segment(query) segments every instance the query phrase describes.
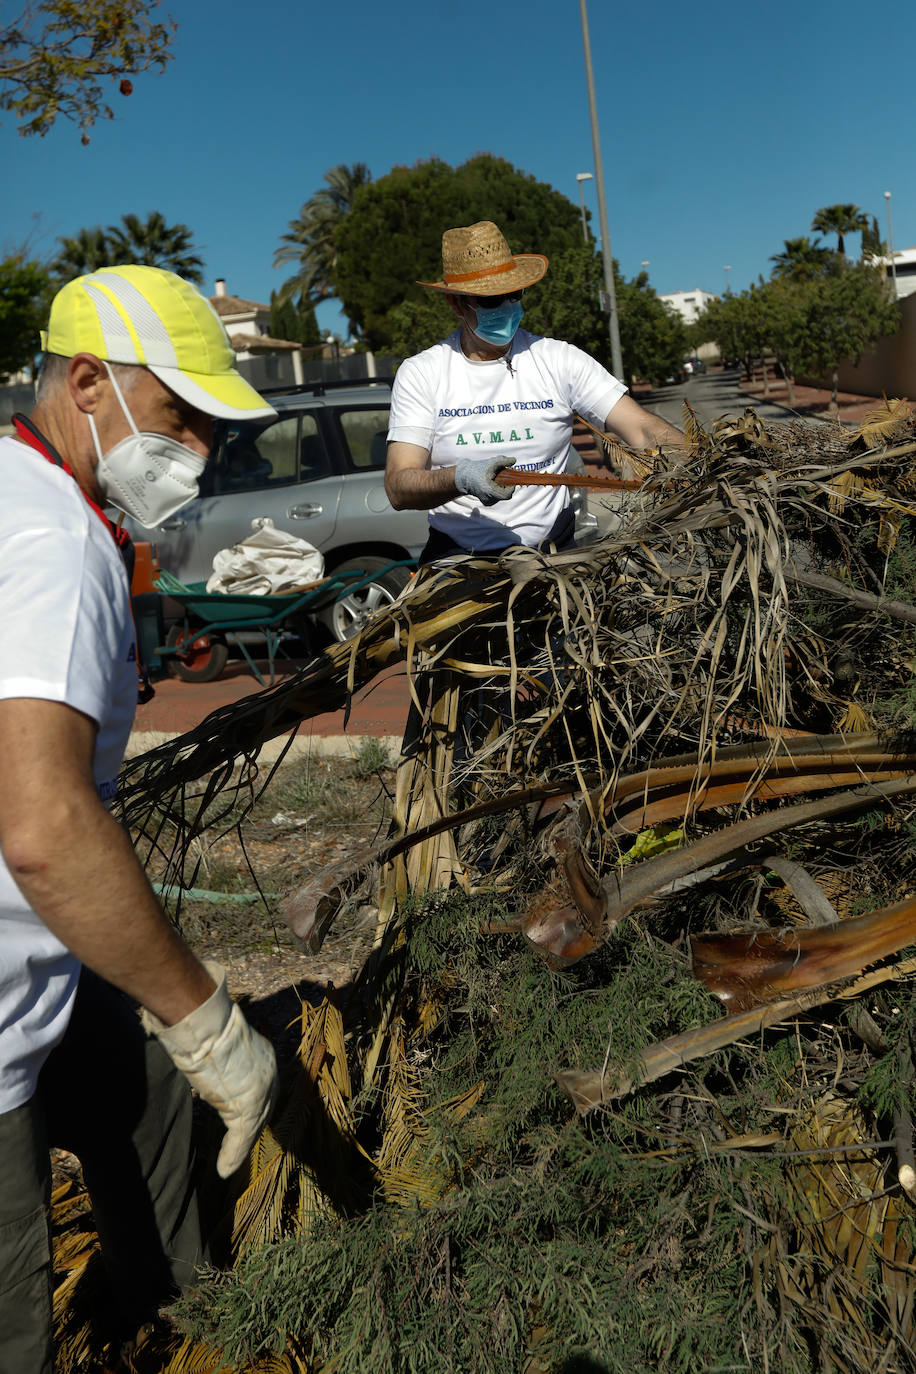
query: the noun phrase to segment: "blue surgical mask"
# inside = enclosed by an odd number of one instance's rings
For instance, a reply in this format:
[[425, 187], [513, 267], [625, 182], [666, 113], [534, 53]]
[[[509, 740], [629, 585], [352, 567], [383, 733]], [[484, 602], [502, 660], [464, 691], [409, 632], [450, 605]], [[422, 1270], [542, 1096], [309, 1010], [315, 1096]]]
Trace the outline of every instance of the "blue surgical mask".
[[490, 308], [480, 305], [475, 306], [476, 322], [473, 332], [485, 342], [500, 348], [511, 343], [517, 331], [523, 316], [523, 307], [519, 301], [505, 301], [498, 306]]

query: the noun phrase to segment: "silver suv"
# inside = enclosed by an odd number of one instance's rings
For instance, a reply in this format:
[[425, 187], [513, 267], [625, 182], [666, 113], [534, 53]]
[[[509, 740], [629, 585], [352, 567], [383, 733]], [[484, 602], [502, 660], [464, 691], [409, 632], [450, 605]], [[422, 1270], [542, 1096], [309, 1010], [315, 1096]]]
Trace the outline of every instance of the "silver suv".
[[[409, 579], [409, 570], [388, 565], [417, 557], [428, 539], [427, 512], [393, 510], [384, 492], [384, 475], [391, 390], [391, 379], [374, 379], [363, 382], [318, 382], [265, 395], [278, 413], [276, 419], [239, 422], [215, 421], [213, 450], [200, 483], [200, 495], [153, 532], [161, 567], [185, 583], [206, 581], [211, 574], [214, 555], [250, 534], [255, 517], [269, 516], [278, 529], [298, 534], [324, 553], [326, 573], [359, 568], [379, 577], [319, 615], [336, 640], [344, 640], [360, 628], [368, 613], [394, 600]], [[582, 489], [572, 490], [578, 538], [588, 537], [597, 522], [588, 512]], [[149, 540], [151, 533], [127, 521], [131, 534]]]
[[[253, 518], [270, 516], [277, 528], [299, 535], [324, 553], [326, 572], [360, 569], [380, 576], [320, 616], [336, 639], [345, 639], [358, 628], [368, 613], [393, 600], [410, 578], [406, 568], [381, 572], [392, 563], [417, 557], [428, 537], [426, 512], [392, 510], [383, 488], [391, 383], [382, 379], [363, 383], [314, 383], [265, 396], [279, 413], [275, 419], [240, 422], [215, 421], [213, 449], [200, 485], [200, 496], [169, 519], [152, 535], [158, 547], [160, 565], [185, 583], [205, 581], [211, 575], [214, 555], [250, 534]], [[150, 539], [151, 532], [131, 528], [136, 537]]]

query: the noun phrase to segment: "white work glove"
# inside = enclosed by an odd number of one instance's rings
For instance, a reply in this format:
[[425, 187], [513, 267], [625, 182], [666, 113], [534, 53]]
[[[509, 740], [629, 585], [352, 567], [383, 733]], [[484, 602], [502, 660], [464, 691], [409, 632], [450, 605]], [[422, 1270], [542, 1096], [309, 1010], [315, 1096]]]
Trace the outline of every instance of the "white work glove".
[[483, 505], [488, 506], [511, 498], [516, 488], [500, 486], [493, 479], [498, 472], [514, 465], [515, 459], [501, 456], [493, 459], [477, 459], [467, 458], [460, 460], [456, 466], [454, 482], [459, 493], [470, 495], [480, 500]]
[[217, 985], [211, 996], [179, 1022], [167, 1027], [146, 1009], [141, 1014], [145, 1028], [155, 1034], [175, 1064], [202, 1098], [217, 1110], [227, 1128], [217, 1161], [217, 1172], [227, 1179], [242, 1165], [253, 1143], [268, 1118], [274, 1102], [277, 1070], [274, 1050], [268, 1041], [252, 1029], [237, 1004], [228, 997], [225, 971], [215, 961], [203, 961]]

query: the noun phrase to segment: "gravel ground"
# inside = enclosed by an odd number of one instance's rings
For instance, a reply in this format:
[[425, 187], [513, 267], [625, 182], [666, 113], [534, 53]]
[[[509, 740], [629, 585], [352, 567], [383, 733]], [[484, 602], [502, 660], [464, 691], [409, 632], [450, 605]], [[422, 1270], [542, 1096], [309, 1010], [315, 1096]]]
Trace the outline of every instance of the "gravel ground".
[[[242, 829], [242, 840], [233, 832], [207, 848], [195, 886], [225, 894], [229, 901], [184, 901], [177, 915], [186, 939], [200, 956], [216, 959], [227, 968], [229, 991], [247, 1005], [253, 1020], [266, 1016], [271, 1024], [287, 1009], [293, 1013], [302, 998], [321, 998], [329, 983], [340, 989], [350, 982], [370, 950], [375, 932], [375, 907], [366, 904], [339, 919], [318, 955], [302, 953], [280, 914], [283, 900], [304, 885], [318, 869], [337, 862], [345, 875], [355, 852], [385, 835], [390, 811], [388, 792], [395, 776], [389, 768], [369, 774], [351, 761], [334, 758], [307, 769], [294, 763], [283, 768]], [[233, 902], [238, 894], [255, 894], [260, 887], [267, 901]]]

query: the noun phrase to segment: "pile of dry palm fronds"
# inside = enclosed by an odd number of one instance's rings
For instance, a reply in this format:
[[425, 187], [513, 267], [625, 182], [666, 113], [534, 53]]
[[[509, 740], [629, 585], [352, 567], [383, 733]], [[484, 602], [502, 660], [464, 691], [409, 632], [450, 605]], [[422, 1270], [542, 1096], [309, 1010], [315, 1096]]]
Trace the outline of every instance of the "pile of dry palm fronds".
[[414, 704], [396, 783], [393, 833], [348, 871], [328, 870], [288, 901], [285, 914], [307, 948], [316, 948], [344, 905], [374, 896], [379, 909], [378, 945], [351, 994], [307, 1015], [281, 1118], [257, 1149], [235, 1219], [237, 1268], [184, 1306], [182, 1321], [205, 1345], [175, 1344], [171, 1369], [219, 1368], [216, 1347], [233, 1369], [273, 1348], [271, 1368], [353, 1371], [709, 1368], [870, 1371], [915, 1368], [912, 1120], [916, 878], [916, 430], [905, 406], [888, 403], [857, 431], [792, 423], [766, 429], [752, 411], [704, 430], [687, 411], [688, 450], [676, 466], [659, 458], [639, 492], [622, 494], [617, 531], [586, 548], [549, 556], [524, 549], [422, 571], [405, 598], [288, 683], [210, 717], [197, 731], [126, 766], [122, 813], [166, 881], [191, 886], [198, 844], [214, 829], [243, 823], [245, 805], [266, 785], [256, 766], [261, 743], [332, 707], [398, 657], [408, 663]]

